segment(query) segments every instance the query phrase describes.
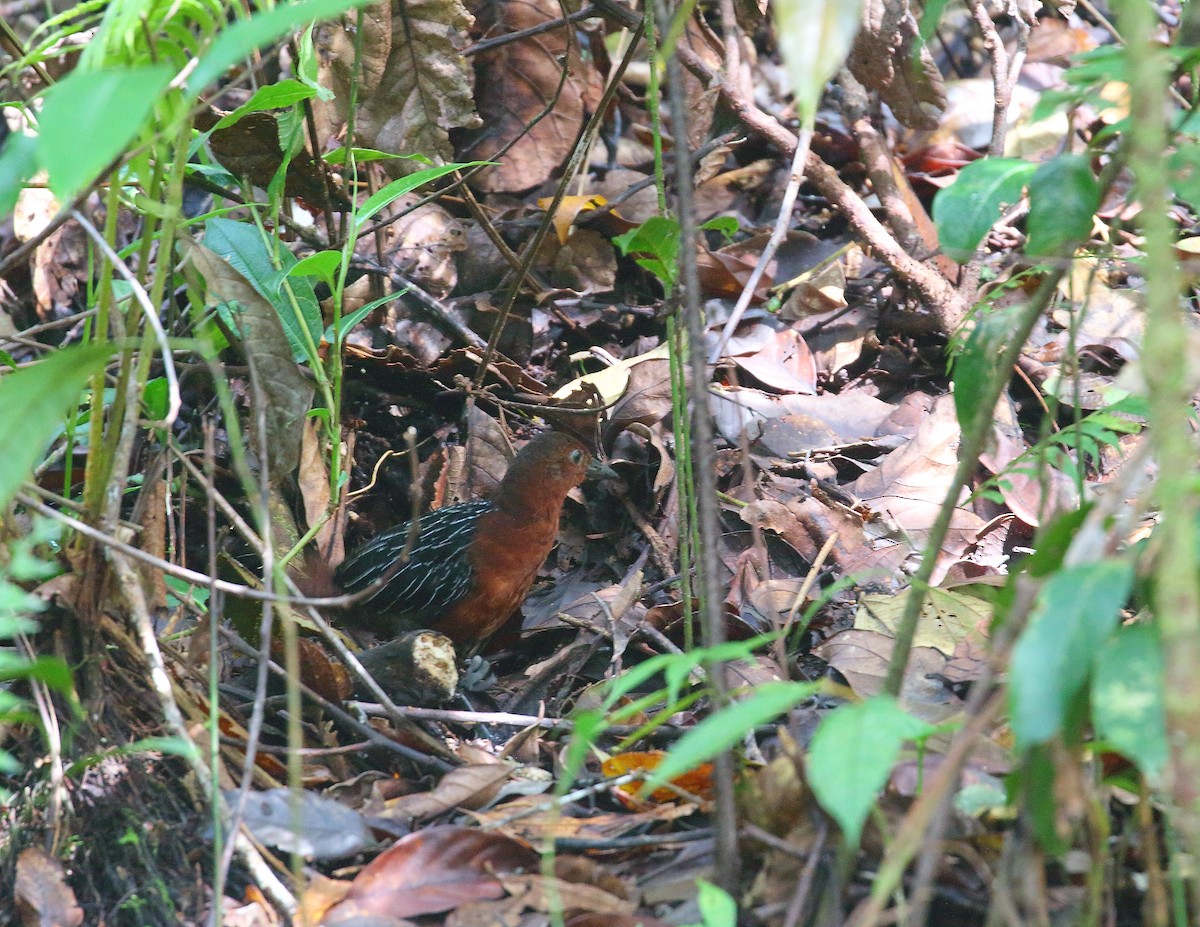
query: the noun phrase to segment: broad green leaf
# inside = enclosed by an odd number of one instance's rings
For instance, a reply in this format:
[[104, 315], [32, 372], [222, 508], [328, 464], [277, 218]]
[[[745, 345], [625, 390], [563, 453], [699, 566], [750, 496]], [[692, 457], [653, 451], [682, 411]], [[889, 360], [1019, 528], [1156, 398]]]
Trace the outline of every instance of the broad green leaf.
[[1097, 736], [1136, 764], [1148, 777], [1155, 778], [1163, 772], [1168, 758], [1164, 702], [1164, 668], [1160, 642], [1154, 628], [1144, 623], [1122, 627], [1103, 645], [1097, 656], [1091, 692], [1092, 712]]
[[37, 168], [36, 157], [38, 146], [35, 137], [21, 133], [9, 135], [0, 152], [0, 220], [11, 214], [26, 180], [34, 174]]
[[84, 72], [76, 70], [47, 90], [39, 120], [38, 156], [41, 164], [48, 171], [50, 188], [61, 203], [65, 204], [94, 181], [126, 148], [138, 135], [174, 73], [165, 64], [116, 70]]
[[307, 256], [299, 260], [288, 272], [288, 276], [316, 275], [332, 288], [336, 281], [337, 271], [343, 257], [342, 252], [334, 250], [325, 250]]
[[796, 107], [804, 121], [814, 117], [826, 84], [846, 59], [861, 21], [862, 0], [774, 0], [772, 6], [775, 16], [777, 41], [795, 96]]
[[0, 457], [0, 509], [6, 505], [39, 460], [49, 440], [62, 425], [66, 411], [79, 400], [79, 394], [92, 376], [102, 370], [109, 353], [107, 348], [89, 345], [63, 348], [32, 365], [0, 376], [0, 447], [5, 451]]
[[374, 215], [400, 197], [425, 184], [457, 171], [493, 163], [482, 161], [474, 161], [462, 163], [452, 163], [424, 169], [405, 176], [385, 186], [366, 200], [354, 218], [356, 231], [361, 230]]
[[933, 202], [933, 217], [937, 227], [942, 250], [951, 258], [962, 263], [969, 259], [1000, 215], [1002, 207], [1016, 203], [1036, 169], [1036, 165], [1019, 159], [987, 158], [970, 163], [961, 169], [954, 183], [938, 192]]
[[623, 254], [633, 256], [638, 264], [656, 276], [668, 291], [674, 287], [678, 271], [677, 264], [681, 239], [680, 228], [676, 219], [663, 216], [653, 216], [638, 227], [614, 238], [613, 242]]
[[865, 820], [879, 792], [886, 783], [904, 742], [925, 737], [935, 731], [932, 726], [908, 714], [889, 696], [877, 696], [867, 700], [838, 707], [822, 721], [811, 741], [807, 764], [807, 779], [822, 807], [838, 822], [851, 846], [857, 846]]
[[371, 0], [302, 0], [302, 2], [279, 5], [269, 11], [260, 13], [247, 20], [240, 21], [225, 29], [215, 41], [188, 78], [187, 89], [192, 95], [198, 95], [229, 68], [246, 58], [255, 50], [274, 41], [300, 25], [333, 18], [352, 8], [365, 5]]
[[1100, 204], [1100, 189], [1089, 160], [1085, 155], [1061, 155], [1038, 167], [1029, 182], [1030, 211], [1026, 224], [1028, 231], [1026, 253], [1031, 256], [1066, 256], [1090, 236], [1096, 211]]
[[738, 744], [750, 730], [773, 719], [818, 691], [819, 683], [774, 682], [757, 687], [746, 697], [734, 702], [706, 718], [685, 734], [670, 750], [666, 758], [653, 772], [652, 780], [660, 783], [668, 781], [696, 767]]
[[275, 84], [262, 87], [245, 103], [223, 117], [214, 127], [213, 132], [235, 124], [244, 116], [251, 113], [288, 107], [296, 103], [316, 96], [316, 89], [293, 79], [284, 79]]
[[702, 878], [696, 881], [698, 893], [697, 903], [702, 919], [702, 927], [737, 927], [737, 903], [730, 893]]
[[323, 326], [320, 307], [310, 280], [303, 276], [289, 277], [298, 262], [288, 249], [281, 246], [277, 249], [278, 270], [259, 230], [250, 224], [221, 218], [207, 220], [204, 244], [232, 266], [275, 308], [296, 360], [319, 363], [312, 350], [320, 343]]
[[1115, 628], [1133, 582], [1133, 566], [1125, 560], [1109, 559], [1063, 569], [1051, 576], [1042, 589], [1028, 623], [1014, 647], [1010, 668], [1010, 704], [1013, 731], [1022, 748], [1049, 740], [1061, 730], [1069, 708], [1082, 690], [1098, 652]]
[[1003, 309], [984, 309], [979, 315], [962, 351], [954, 360], [953, 373], [955, 409], [963, 433], [969, 433], [979, 414], [991, 418], [995, 410], [979, 408], [978, 397], [984, 393], [993, 377], [1008, 375], [998, 368], [997, 362], [1009, 342], [1015, 321], [1023, 310], [1022, 306], [1011, 306]]

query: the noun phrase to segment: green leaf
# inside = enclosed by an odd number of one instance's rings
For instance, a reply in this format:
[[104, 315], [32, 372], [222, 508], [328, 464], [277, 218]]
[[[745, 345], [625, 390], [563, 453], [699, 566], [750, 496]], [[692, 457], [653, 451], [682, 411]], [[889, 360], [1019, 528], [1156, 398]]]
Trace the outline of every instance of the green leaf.
[[333, 18], [352, 8], [365, 5], [371, 0], [302, 0], [302, 2], [279, 5], [269, 11], [260, 13], [247, 20], [240, 21], [225, 29], [215, 41], [188, 78], [187, 90], [196, 97], [211, 83], [216, 80], [230, 67], [249, 56], [253, 51], [272, 42], [303, 24]]
[[1164, 701], [1164, 668], [1160, 642], [1155, 628], [1144, 623], [1122, 627], [1106, 642], [1097, 655], [1092, 686], [1092, 714], [1098, 737], [1136, 764], [1148, 777], [1157, 778], [1165, 768], [1168, 758]]
[[325, 250], [307, 256], [296, 263], [288, 272], [288, 276], [298, 276], [311, 275], [318, 276], [332, 288], [336, 284], [337, 271], [341, 263], [343, 256], [341, 251], [331, 250]]
[[0, 510], [6, 505], [40, 459], [48, 441], [62, 425], [66, 411], [79, 400], [79, 394], [92, 376], [102, 370], [109, 353], [108, 348], [90, 345], [62, 348], [35, 364], [0, 376], [0, 445], [5, 451], [0, 457]]
[[775, 16], [777, 41], [795, 96], [796, 107], [804, 121], [814, 117], [826, 84], [846, 59], [861, 21], [862, 0], [776, 0], [772, 4]]
[[[1200, 207], [1200, 145], [1193, 143], [1180, 145], [1169, 157], [1168, 163], [1171, 176], [1171, 183], [1175, 196], [1194, 210]], [[3, 195], [3, 183], [0, 181], [0, 196]], [[0, 215], [4, 210], [0, 208]]]
[[703, 927], [736, 927], [737, 919], [737, 903], [729, 893], [717, 886], [701, 878], [696, 881], [698, 893], [697, 903], [702, 919]]
[[289, 277], [298, 262], [289, 250], [281, 246], [277, 249], [278, 270], [265, 241], [257, 228], [246, 223], [214, 217], [205, 223], [204, 245], [226, 261], [248, 281], [255, 290], [275, 308], [295, 359], [315, 365], [320, 361], [312, 352], [319, 345], [323, 327], [320, 307], [311, 282], [305, 276]]
[[958, 421], [963, 432], [969, 433], [977, 417], [982, 414], [990, 418], [995, 410], [979, 408], [978, 397], [983, 394], [994, 377], [1007, 375], [998, 369], [997, 362], [1009, 342], [1015, 321], [1024, 308], [1018, 305], [1000, 309], [985, 309], [981, 311], [961, 353], [955, 358], [953, 370], [954, 398]]
[[[353, 147], [353, 151], [356, 162], [361, 163], [380, 160], [399, 159], [413, 160], [432, 165], [432, 161], [428, 157], [419, 154], [401, 155], [368, 148]], [[347, 147], [343, 146], [330, 152], [324, 156], [324, 160], [329, 164], [337, 166], [347, 163], [349, 153]]]
[[1097, 654], [1114, 629], [1133, 583], [1133, 564], [1121, 559], [1108, 559], [1060, 570], [1045, 583], [1028, 623], [1014, 647], [1010, 670], [1010, 704], [1013, 731], [1021, 748], [1045, 742], [1061, 731], [1069, 707], [1082, 690]]
[[867, 700], [838, 707], [822, 721], [811, 741], [807, 764], [807, 778], [820, 804], [839, 823], [850, 845], [857, 846], [865, 820], [879, 792], [886, 783], [904, 741], [924, 738], [935, 730], [932, 726], [906, 713], [890, 696], [877, 696]]
[[372, 217], [395, 200], [409, 192], [425, 184], [457, 171], [492, 163], [483, 161], [473, 161], [462, 163], [452, 163], [424, 169], [405, 176], [387, 185], [368, 198], [355, 216], [355, 231], [361, 230]]
[[942, 250], [951, 258], [962, 263], [968, 261], [1001, 213], [1001, 207], [1017, 203], [1024, 187], [1036, 170], [1035, 165], [1019, 159], [987, 158], [970, 163], [962, 168], [954, 183], [938, 192], [933, 202], [933, 217], [937, 226]]
[[293, 79], [284, 79], [275, 84], [262, 87], [246, 102], [225, 116], [212, 129], [216, 131], [234, 125], [244, 116], [250, 113], [289, 107], [296, 103], [316, 96], [316, 89]]
[[1100, 204], [1100, 188], [1092, 170], [1089, 158], [1083, 155], [1064, 155], [1055, 158], [1037, 168], [1029, 183], [1030, 211], [1026, 224], [1028, 231], [1026, 254], [1033, 256], [1067, 256], [1080, 243], [1087, 240], [1092, 231], [1094, 215]]
[[0, 682], [15, 679], [32, 679], [42, 682], [51, 688], [63, 694], [73, 694], [73, 683], [71, 671], [64, 661], [56, 657], [41, 656], [31, 660], [7, 651], [0, 650]]
[[125, 149], [138, 135], [174, 73], [169, 66], [158, 65], [117, 70], [84, 72], [78, 69], [47, 90], [39, 120], [38, 156], [49, 175], [49, 186], [61, 204], [69, 203], [77, 193], [89, 186]]
[[614, 238], [613, 242], [623, 254], [633, 256], [638, 264], [656, 276], [668, 291], [674, 287], [678, 271], [677, 266], [681, 235], [679, 223], [673, 218], [662, 216], [653, 216], [636, 228]]
[[818, 683], [799, 683], [773, 682], [757, 687], [747, 697], [734, 702], [706, 718], [685, 734], [670, 750], [667, 756], [655, 770], [645, 788], [652, 789], [655, 782], [662, 784], [690, 770], [738, 744], [750, 730], [759, 725], [767, 723], [803, 700], [812, 696], [820, 688]]
[[716, 231], [723, 235], [726, 239], [732, 239], [739, 229], [739, 224], [736, 218], [729, 216], [717, 216], [703, 223], [700, 228], [704, 230], [709, 230]]
[[0, 151], [0, 220], [12, 212], [26, 180], [34, 174], [37, 168], [36, 157], [38, 147], [37, 140], [32, 136], [20, 133], [10, 135]]

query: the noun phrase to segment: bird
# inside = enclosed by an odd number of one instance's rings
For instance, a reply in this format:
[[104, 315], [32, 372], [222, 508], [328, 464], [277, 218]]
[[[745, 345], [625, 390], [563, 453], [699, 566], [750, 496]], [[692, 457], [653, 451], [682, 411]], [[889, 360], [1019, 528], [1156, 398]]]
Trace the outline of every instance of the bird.
[[590, 476], [616, 477], [614, 470], [594, 459], [584, 443], [565, 433], [544, 432], [527, 443], [511, 462], [500, 484], [487, 498], [441, 507], [417, 520], [414, 539], [410, 543], [411, 521], [384, 531], [350, 554], [335, 570], [334, 578], [344, 593], [363, 594], [355, 605], [355, 617], [370, 630], [400, 633], [416, 628], [427, 628], [448, 636], [457, 648], [477, 649], [520, 607], [557, 539], [562, 506], [569, 491]]

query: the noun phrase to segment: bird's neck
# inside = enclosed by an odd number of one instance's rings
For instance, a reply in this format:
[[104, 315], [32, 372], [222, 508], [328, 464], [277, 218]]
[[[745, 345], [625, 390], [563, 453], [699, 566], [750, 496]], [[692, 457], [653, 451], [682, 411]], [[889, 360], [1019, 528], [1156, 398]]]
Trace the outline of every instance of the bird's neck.
[[504, 483], [493, 498], [494, 504], [508, 518], [516, 523], [544, 522], [551, 518], [556, 526], [558, 517], [569, 488], [565, 489], [553, 482], [544, 482], [540, 484], [530, 484], [526, 480], [511, 485]]

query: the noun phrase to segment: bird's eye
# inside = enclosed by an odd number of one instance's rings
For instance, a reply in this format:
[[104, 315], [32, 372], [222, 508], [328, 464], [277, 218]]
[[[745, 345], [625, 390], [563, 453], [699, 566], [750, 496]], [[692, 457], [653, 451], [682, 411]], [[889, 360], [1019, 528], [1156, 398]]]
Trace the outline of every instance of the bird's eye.
[[577, 465], [581, 463], [583, 459], [583, 450], [576, 449], [569, 454], [569, 458], [572, 463]]

